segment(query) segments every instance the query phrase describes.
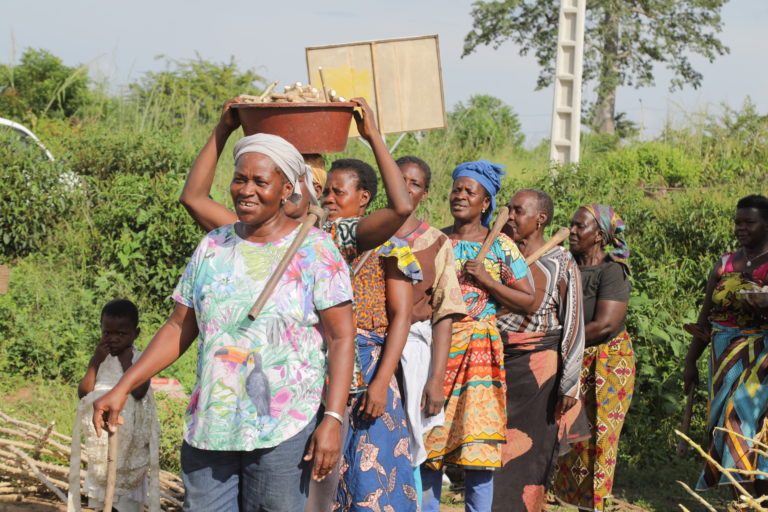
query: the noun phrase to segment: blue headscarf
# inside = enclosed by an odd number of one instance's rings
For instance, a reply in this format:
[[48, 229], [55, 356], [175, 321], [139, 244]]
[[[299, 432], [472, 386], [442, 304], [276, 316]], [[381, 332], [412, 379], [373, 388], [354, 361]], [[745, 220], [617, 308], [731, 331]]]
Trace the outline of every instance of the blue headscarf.
[[466, 162], [461, 164], [454, 169], [452, 176], [453, 181], [461, 177], [469, 177], [480, 183], [490, 196], [490, 208], [485, 211], [481, 218], [482, 225], [489, 227], [492, 213], [496, 207], [496, 201], [495, 196], [501, 188], [501, 177], [506, 174], [503, 169], [504, 165], [496, 164], [484, 159], [472, 162]]

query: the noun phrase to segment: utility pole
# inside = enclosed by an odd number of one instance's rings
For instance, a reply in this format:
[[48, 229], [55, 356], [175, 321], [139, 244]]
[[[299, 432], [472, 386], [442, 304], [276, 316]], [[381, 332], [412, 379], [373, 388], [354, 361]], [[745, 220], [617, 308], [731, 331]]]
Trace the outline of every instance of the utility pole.
[[554, 84], [555, 86], [552, 118], [550, 160], [560, 164], [577, 163], [580, 156], [581, 98], [584, 34], [586, 0], [561, 0], [558, 33], [556, 63]]

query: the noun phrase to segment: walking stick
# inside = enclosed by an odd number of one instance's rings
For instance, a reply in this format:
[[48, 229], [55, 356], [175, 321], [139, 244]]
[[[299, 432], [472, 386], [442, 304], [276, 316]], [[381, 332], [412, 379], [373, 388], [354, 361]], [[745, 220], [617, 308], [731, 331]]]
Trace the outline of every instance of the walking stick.
[[558, 245], [569, 236], [570, 232], [569, 228], [561, 227], [553, 236], [538, 249], [526, 258], [526, 263], [529, 267], [545, 254], [553, 248]]
[[490, 249], [494, 241], [498, 236], [509, 218], [509, 208], [505, 206], [499, 209], [496, 219], [491, 229], [485, 239], [478, 254], [474, 259], [476, 262], [482, 262]]
[[[684, 411], [684, 415], [681, 426], [681, 431], [687, 436], [689, 433], [694, 399], [695, 387], [692, 385], [687, 397]], [[683, 458], [689, 446], [685, 439], [679, 438], [676, 449], [676, 454], [678, 458]]]
[[[681, 425], [681, 430], [686, 436], [689, 435], [695, 391], [695, 386], [692, 386], [687, 395], [683, 419]], [[706, 338], [706, 334], [696, 323], [686, 323], [683, 327], [686, 332], [697, 338]], [[688, 448], [688, 443], [682, 438], [678, 440], [676, 448], [676, 454], [678, 458], [682, 458], [685, 454]]]
[[117, 463], [118, 443], [118, 435], [117, 430], [114, 432], [108, 430], [107, 472], [107, 476], [104, 500], [104, 506], [103, 510], [106, 512], [111, 512], [116, 484]]
[[255, 320], [258, 315], [261, 311], [277, 285], [282, 276], [312, 227], [319, 221], [319, 225], [324, 222], [328, 212], [320, 207], [310, 205], [307, 217], [302, 224], [298, 233], [286, 251], [281, 260], [268, 280], [259, 296], [248, 314], [249, 319]]

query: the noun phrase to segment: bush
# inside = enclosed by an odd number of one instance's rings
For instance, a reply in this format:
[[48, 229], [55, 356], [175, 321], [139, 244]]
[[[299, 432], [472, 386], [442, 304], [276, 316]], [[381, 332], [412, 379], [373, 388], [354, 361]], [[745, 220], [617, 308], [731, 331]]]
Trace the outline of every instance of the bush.
[[24, 121], [34, 120], [41, 116], [50, 115], [61, 117], [71, 117], [90, 101], [88, 86], [89, 81], [85, 66], [75, 67], [65, 66], [60, 59], [46, 50], [27, 48], [23, 54], [19, 65], [6, 64], [0, 65], [0, 111], [5, 116]]
[[0, 253], [6, 261], [27, 255], [41, 248], [47, 237], [57, 224], [68, 217], [75, 202], [82, 199], [79, 180], [71, 173], [62, 169], [60, 165], [43, 158], [39, 147], [21, 142], [15, 134], [0, 128], [0, 167], [3, 171], [3, 178], [0, 182]]

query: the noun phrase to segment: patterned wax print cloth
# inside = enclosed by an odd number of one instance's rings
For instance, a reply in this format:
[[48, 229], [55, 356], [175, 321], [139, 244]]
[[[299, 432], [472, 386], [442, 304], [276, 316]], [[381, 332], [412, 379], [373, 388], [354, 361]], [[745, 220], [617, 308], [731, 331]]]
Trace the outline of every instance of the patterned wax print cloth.
[[234, 225], [226, 225], [207, 234], [196, 249], [173, 295], [176, 301], [195, 310], [199, 330], [197, 368], [197, 379], [189, 404], [184, 438], [192, 447], [209, 450], [246, 451], [275, 446], [302, 431], [315, 416], [320, 405], [326, 368], [321, 335], [317, 328], [319, 311], [352, 300], [348, 268], [331, 239], [326, 233], [313, 228], [301, 245], [262, 311], [253, 322], [247, 314], [300, 228], [273, 242], [255, 243], [239, 238]]
[[497, 324], [504, 341], [504, 363], [507, 387], [506, 404], [507, 411], [506, 442], [502, 447], [502, 468], [494, 473], [494, 489], [493, 512], [515, 511], [536, 512], [543, 510], [546, 499], [546, 489], [550, 481], [559, 446], [568, 442], [567, 421], [559, 421], [555, 416], [555, 406], [560, 395], [578, 398], [584, 346], [584, 327], [579, 270], [570, 252], [558, 247], [546, 253], [531, 268], [537, 296], [542, 298], [535, 312], [525, 315], [511, 313], [498, 317]]
[[[506, 422], [505, 399], [505, 381], [503, 361], [503, 343], [496, 326], [496, 314], [499, 306], [495, 299], [470, 276], [463, 272], [464, 264], [479, 254], [481, 243], [452, 239], [459, 281], [469, 315], [460, 321], [453, 323], [453, 332], [444, 385], [445, 401], [445, 423], [425, 434], [426, 463], [429, 468], [439, 471], [445, 464], [472, 469], [493, 469], [501, 466], [501, 444], [505, 441]], [[493, 243], [484, 260], [485, 269], [499, 282], [510, 285], [527, 275], [527, 266], [517, 247], [508, 236], [501, 234]]]
[[[414, 512], [418, 509], [417, 496], [410, 456], [408, 428], [397, 382], [393, 374], [387, 393], [387, 403], [384, 414], [372, 422], [365, 421], [361, 416], [359, 395], [352, 399], [349, 431], [343, 447], [341, 463], [341, 476], [334, 510], [360, 512], [365, 511]], [[366, 383], [370, 383], [374, 376], [383, 352], [384, 337], [358, 329], [357, 341]]]
[[604, 511], [606, 498], [611, 496], [620, 435], [633, 393], [636, 373], [633, 347], [628, 333], [624, 331], [610, 341], [585, 348], [581, 377], [581, 401], [573, 410], [581, 406], [586, 414], [591, 436], [588, 440], [575, 443], [567, 454], [559, 458], [555, 470], [554, 491], [561, 500], [582, 510]]
[[[768, 263], [757, 268], [749, 275], [734, 271], [733, 266], [734, 253], [723, 255], [718, 272], [718, 282], [712, 294], [712, 307], [709, 318], [711, 322], [711, 350], [709, 376], [708, 454], [724, 468], [768, 472], [768, 460], [757, 452], [752, 440], [761, 432], [768, 409], [768, 317], [760, 315], [748, 305], [739, 291], [768, 284]], [[707, 462], [697, 484], [697, 489], [701, 490], [730, 482], [711, 462]], [[732, 474], [737, 481], [752, 481], [757, 477], [738, 474]], [[731, 432], [715, 431], [716, 427], [725, 428]]]

